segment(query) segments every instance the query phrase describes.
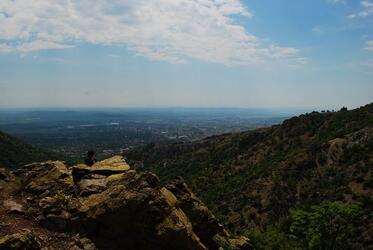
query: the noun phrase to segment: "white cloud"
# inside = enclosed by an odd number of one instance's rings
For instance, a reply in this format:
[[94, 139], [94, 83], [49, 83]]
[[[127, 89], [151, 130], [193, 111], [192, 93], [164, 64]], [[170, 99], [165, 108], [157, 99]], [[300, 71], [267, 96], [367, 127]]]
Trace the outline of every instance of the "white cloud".
[[6, 44], [0, 44], [0, 52], [7, 53], [11, 52], [13, 49], [12, 47]]
[[373, 52], [373, 40], [368, 41], [366, 42], [366, 46], [365, 49], [369, 51]]
[[80, 42], [108, 45], [119, 45], [128, 47], [138, 55], [146, 57], [152, 60], [160, 60], [175, 63], [184, 63], [191, 58], [209, 62], [227, 64], [251, 64], [273, 59], [295, 60], [299, 50], [293, 48], [289, 48], [266, 44], [234, 21], [236, 15], [249, 18], [253, 16], [239, 0], [114, 0], [110, 1], [100, 0], [93, 1], [89, 0], [0, 0], [0, 40], [6, 41], [0, 46], [0, 51], [7, 52], [11, 50], [23, 53], [44, 49], [60, 49], [69, 48]]
[[73, 47], [71, 45], [61, 44], [49, 41], [41, 41], [38, 40], [27, 43], [23, 43], [15, 47], [16, 50], [22, 53], [27, 53], [33, 51], [43, 50], [48, 49], [62, 49], [69, 48]]
[[362, 10], [360, 12], [348, 15], [347, 17], [351, 19], [353, 19], [359, 17], [365, 17], [373, 15], [373, 2], [366, 0], [362, 1], [361, 0], [360, 4], [362, 8]]
[[344, 4], [347, 2], [344, 0], [326, 0], [327, 3], [332, 4]]
[[306, 65], [308, 62], [308, 58], [302, 57], [301, 58], [297, 58], [296, 61], [299, 63], [297, 64]]
[[318, 26], [314, 26], [316, 27], [313, 27], [311, 31], [314, 33], [319, 34], [323, 34], [325, 32], [325, 28]]

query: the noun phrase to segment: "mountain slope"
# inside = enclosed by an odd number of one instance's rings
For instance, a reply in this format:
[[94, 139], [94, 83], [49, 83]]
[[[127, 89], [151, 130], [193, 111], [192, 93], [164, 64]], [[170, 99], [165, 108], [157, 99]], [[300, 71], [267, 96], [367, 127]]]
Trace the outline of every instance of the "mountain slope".
[[[257, 231], [261, 234], [266, 234], [270, 230], [278, 232], [277, 236], [295, 234], [294, 224], [298, 210], [311, 213], [312, 209], [320, 208], [334, 209], [334, 205], [349, 209], [356, 206], [362, 211], [358, 219], [350, 220], [352, 229], [348, 234], [348, 240], [340, 240], [345, 248], [373, 247], [373, 216], [371, 210], [373, 203], [373, 175], [373, 104], [351, 111], [343, 110], [336, 112], [311, 113], [287, 120], [281, 125], [235, 134], [222, 135], [191, 143], [168, 145], [153, 145], [130, 152], [128, 158], [133, 165], [141, 166], [158, 174], [162, 181], [168, 181], [179, 175], [183, 177], [192, 190], [196, 193], [231, 231], [238, 232], [246, 231], [252, 234]], [[297, 244], [308, 244], [312, 241], [304, 235], [299, 236]], [[323, 204], [327, 201], [337, 203]], [[259, 240], [264, 238], [259, 234]]]
[[11, 168], [15, 168], [20, 167], [26, 164], [37, 161], [42, 161], [52, 159], [57, 159], [62, 157], [51, 152], [37, 148], [29, 144], [28, 144], [21, 140], [0, 131], [0, 166]]

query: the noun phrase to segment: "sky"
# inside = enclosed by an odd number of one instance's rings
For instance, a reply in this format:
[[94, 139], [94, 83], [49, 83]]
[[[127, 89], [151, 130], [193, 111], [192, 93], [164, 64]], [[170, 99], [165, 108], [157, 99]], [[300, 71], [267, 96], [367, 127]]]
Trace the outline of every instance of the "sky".
[[280, 1], [258, 0], [90, 0], [0, 0], [0, 108], [18, 107], [236, 107], [339, 108], [343, 106], [353, 108], [373, 102], [373, 0], [284, 0]]

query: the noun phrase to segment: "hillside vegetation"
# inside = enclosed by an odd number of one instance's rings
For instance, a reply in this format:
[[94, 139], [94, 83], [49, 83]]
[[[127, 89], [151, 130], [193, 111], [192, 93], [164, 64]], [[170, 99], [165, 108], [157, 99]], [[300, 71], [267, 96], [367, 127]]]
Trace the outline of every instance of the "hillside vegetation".
[[182, 176], [193, 191], [199, 196], [226, 227], [233, 232], [246, 232], [251, 238], [257, 249], [373, 249], [373, 189], [373, 103], [364, 107], [349, 111], [345, 108], [338, 112], [315, 112], [286, 120], [282, 125], [236, 134], [221, 135], [190, 143], [167, 145], [149, 145], [144, 148], [134, 150], [128, 154], [129, 163], [152, 171], [159, 175], [162, 182], [167, 182], [178, 176]]
[[29, 163], [37, 161], [53, 160], [62, 158], [61, 156], [56, 154], [33, 146], [19, 139], [7, 134], [0, 131], [0, 167], [17, 168]]

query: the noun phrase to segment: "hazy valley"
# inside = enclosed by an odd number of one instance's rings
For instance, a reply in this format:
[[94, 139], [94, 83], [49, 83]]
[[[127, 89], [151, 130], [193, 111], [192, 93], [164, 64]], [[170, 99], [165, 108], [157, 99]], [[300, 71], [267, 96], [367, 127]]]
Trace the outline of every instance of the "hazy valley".
[[280, 123], [289, 116], [301, 112], [297, 110], [245, 109], [224, 108], [220, 109], [196, 108], [160, 108], [156, 109], [135, 108], [131, 109], [78, 109], [24, 110], [20, 109], [6, 110], [0, 110], [0, 131], [7, 132], [36, 146], [68, 156], [71, 161], [80, 161], [88, 149], [94, 149], [100, 158], [109, 157], [123, 152], [135, 147], [144, 146], [150, 143], [161, 143], [188, 142], [219, 134], [243, 131], [260, 127], [265, 127]]

